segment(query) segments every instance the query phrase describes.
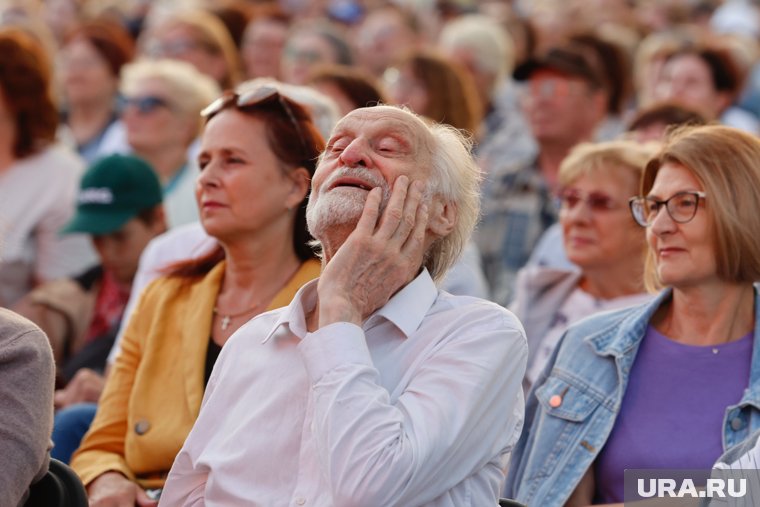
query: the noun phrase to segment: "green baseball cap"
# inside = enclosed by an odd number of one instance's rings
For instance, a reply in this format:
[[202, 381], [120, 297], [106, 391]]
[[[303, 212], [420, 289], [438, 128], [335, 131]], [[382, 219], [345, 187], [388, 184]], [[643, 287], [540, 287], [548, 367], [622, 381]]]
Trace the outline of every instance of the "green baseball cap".
[[76, 213], [72, 220], [62, 229], [61, 233], [86, 233], [95, 235], [112, 233], [118, 230], [127, 222], [143, 211], [161, 204], [163, 199], [160, 181], [151, 166], [142, 159], [128, 155], [111, 155], [100, 159], [88, 168], [81, 180]]

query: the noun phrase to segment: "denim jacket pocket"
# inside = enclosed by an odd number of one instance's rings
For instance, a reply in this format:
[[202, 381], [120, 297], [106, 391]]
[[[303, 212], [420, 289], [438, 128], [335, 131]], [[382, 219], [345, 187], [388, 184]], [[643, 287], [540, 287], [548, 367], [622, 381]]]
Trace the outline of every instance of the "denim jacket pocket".
[[548, 415], [570, 421], [577, 422], [583, 422], [599, 404], [600, 400], [594, 398], [578, 387], [560, 378], [552, 376], [547, 379], [545, 383], [536, 389], [536, 396], [544, 412]]
[[[599, 407], [602, 400], [586, 389], [563, 378], [552, 376], [534, 391], [538, 402], [538, 412], [532, 428], [535, 432], [533, 436], [531, 455], [528, 480], [539, 481], [534, 484], [535, 488], [547, 480], [552, 480], [555, 488], [567, 487], [564, 482], [574, 480], [574, 476], [586, 470], [590, 448], [583, 445], [586, 436], [593, 421], [591, 416]], [[562, 471], [562, 476], [552, 477], [557, 469]]]

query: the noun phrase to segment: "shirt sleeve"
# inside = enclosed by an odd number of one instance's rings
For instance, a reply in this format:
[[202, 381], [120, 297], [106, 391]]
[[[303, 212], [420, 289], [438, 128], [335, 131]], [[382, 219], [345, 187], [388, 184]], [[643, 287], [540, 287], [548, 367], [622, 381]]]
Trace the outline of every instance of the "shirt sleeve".
[[[406, 388], [393, 403], [387, 390], [380, 385], [379, 373], [373, 364], [362, 329], [349, 323], [336, 323], [307, 335], [299, 346], [312, 386], [314, 397], [314, 432], [319, 460], [336, 506], [351, 505], [419, 505], [433, 501], [498, 457], [505, 459], [521, 431], [523, 404], [521, 384], [527, 362], [527, 347], [523, 330], [509, 314], [485, 312], [464, 320], [425, 358], [414, 367]], [[492, 500], [499, 496], [495, 490]]]
[[[196, 446], [196, 442], [205, 442], [210, 431], [201, 425], [195, 424], [186, 439], [180, 451], [177, 455], [172, 465], [162, 492], [160, 503], [160, 507], [205, 507], [205, 493], [209, 474], [208, 467], [194, 465], [193, 450]], [[201, 414], [208, 400], [216, 389], [220, 373], [224, 367], [225, 359], [231, 347], [224, 346], [215, 364], [205, 390], [201, 405]]]

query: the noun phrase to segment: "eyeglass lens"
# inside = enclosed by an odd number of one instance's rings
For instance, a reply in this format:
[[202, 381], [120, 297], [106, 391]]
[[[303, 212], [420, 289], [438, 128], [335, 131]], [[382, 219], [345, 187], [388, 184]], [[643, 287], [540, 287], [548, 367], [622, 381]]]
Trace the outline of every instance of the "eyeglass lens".
[[705, 198], [702, 194], [695, 192], [680, 192], [663, 201], [658, 200], [651, 197], [640, 197], [632, 199], [631, 206], [636, 221], [641, 225], [648, 226], [653, 223], [661, 208], [664, 205], [670, 217], [677, 223], [686, 223], [693, 219], [696, 214], [698, 207], [700, 198]]

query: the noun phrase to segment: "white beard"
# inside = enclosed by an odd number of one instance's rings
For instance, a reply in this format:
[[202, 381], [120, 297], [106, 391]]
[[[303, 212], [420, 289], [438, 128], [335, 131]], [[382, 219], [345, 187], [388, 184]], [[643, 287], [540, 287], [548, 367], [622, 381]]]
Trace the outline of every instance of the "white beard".
[[390, 188], [385, 180], [366, 168], [360, 167], [351, 168], [345, 166], [331, 174], [329, 178], [322, 184], [322, 190], [317, 194], [312, 193], [307, 204], [306, 217], [308, 229], [317, 240], [321, 240], [331, 227], [349, 225], [356, 225], [363, 211], [369, 191], [351, 187], [338, 187], [332, 190], [328, 190], [337, 179], [349, 176], [358, 178], [373, 186], [382, 188], [383, 194], [380, 209], [380, 214], [385, 209], [390, 198]]

